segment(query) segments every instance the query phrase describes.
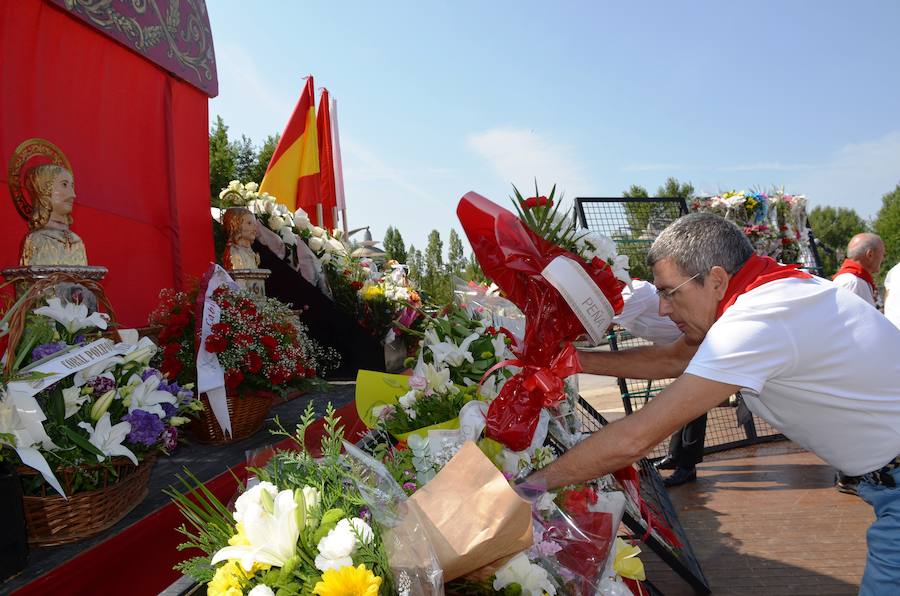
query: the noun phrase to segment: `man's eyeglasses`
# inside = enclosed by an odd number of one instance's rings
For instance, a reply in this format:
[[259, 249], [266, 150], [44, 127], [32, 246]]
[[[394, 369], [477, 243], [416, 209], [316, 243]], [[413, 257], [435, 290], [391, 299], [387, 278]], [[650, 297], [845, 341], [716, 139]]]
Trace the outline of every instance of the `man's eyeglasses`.
[[658, 289], [655, 291], [660, 299], [664, 299], [668, 301], [671, 301], [678, 290], [688, 283], [700, 276], [700, 273], [697, 273], [674, 288], [670, 290]]

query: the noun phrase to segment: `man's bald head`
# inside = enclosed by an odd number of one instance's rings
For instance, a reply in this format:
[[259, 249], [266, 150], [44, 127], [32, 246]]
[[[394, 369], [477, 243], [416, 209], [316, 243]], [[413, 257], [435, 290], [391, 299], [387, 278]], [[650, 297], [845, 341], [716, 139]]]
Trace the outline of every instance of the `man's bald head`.
[[847, 258], [857, 262], [870, 273], [874, 275], [880, 270], [885, 254], [885, 247], [883, 241], [877, 234], [871, 233], [861, 233], [852, 237], [847, 248]]

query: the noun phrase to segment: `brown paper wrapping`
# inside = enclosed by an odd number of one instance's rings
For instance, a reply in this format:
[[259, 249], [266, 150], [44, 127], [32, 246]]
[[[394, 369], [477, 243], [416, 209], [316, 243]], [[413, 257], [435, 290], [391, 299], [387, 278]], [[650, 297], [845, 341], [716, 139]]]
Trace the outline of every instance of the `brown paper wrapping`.
[[434, 478], [410, 497], [409, 504], [417, 509], [418, 519], [430, 540], [442, 568], [445, 582], [463, 576], [500, 559], [528, 548], [532, 545], [531, 505], [515, 493], [501, 473], [473, 442], [466, 442], [460, 450]]

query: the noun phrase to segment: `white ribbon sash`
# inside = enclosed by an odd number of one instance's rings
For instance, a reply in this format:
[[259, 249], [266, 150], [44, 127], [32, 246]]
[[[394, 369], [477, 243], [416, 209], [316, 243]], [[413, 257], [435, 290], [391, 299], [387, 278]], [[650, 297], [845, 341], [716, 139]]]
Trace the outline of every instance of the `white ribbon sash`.
[[542, 271], [542, 276], [550, 282], [559, 292], [578, 318], [591, 338], [592, 342], [596, 345], [602, 341], [614, 316], [614, 310], [601, 291], [582, 267], [570, 258], [560, 255], [548, 264]]

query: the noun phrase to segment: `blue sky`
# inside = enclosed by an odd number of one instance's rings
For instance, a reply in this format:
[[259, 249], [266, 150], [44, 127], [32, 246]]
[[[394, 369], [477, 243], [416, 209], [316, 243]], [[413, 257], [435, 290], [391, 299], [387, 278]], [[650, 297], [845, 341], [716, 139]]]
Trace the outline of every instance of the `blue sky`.
[[257, 143], [283, 129], [309, 73], [337, 99], [350, 227], [369, 225], [378, 239], [389, 224], [399, 228], [406, 242], [422, 248], [429, 230], [438, 229], [445, 241], [450, 226], [460, 230], [454, 211], [459, 198], [471, 189], [504, 204], [513, 184], [532, 189], [535, 176], [543, 190], [556, 182], [567, 196], [618, 196], [633, 183], [655, 190], [669, 175], [692, 183], [700, 193], [776, 185], [807, 195], [812, 205], [853, 206], [864, 218], [876, 215], [882, 196], [900, 181], [900, 1], [617, 2], [322, 2], [211, 0], [207, 1], [218, 64], [220, 96], [210, 101], [210, 120], [221, 114], [233, 138], [244, 133]]

